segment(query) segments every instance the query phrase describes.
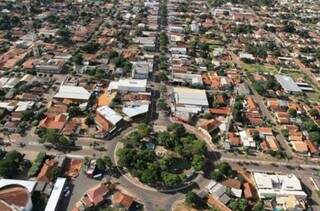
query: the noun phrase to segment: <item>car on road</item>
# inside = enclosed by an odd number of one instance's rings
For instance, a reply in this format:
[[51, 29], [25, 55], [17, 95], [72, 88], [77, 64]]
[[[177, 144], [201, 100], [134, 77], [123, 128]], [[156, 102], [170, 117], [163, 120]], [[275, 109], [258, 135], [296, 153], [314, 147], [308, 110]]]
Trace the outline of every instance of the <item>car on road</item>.
[[68, 191], [64, 192], [64, 197], [68, 197], [70, 195], [71, 191], [72, 190], [66, 190]]

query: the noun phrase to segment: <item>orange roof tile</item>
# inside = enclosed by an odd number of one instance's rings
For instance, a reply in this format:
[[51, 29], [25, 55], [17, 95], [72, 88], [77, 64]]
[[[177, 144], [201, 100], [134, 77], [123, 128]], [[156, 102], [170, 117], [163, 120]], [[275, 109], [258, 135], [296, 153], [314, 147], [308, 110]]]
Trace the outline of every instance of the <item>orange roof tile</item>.
[[230, 178], [222, 182], [223, 185], [231, 188], [240, 189], [241, 187], [241, 182], [239, 180], [235, 179], [232, 179]]
[[266, 139], [266, 141], [268, 145], [271, 150], [275, 151], [279, 150], [279, 146], [280, 147], [278, 142], [274, 136], [267, 136]]
[[308, 147], [306, 143], [302, 141], [292, 141], [291, 144], [292, 142], [292, 146], [295, 151], [302, 153], [308, 152]]
[[49, 182], [53, 179], [52, 176], [52, 172], [54, 168], [57, 164], [57, 161], [53, 160], [50, 160], [48, 158], [42, 167], [38, 175], [37, 176], [37, 181]]
[[228, 107], [220, 107], [222, 108], [210, 109], [209, 108], [209, 112], [216, 115], [227, 115], [230, 113], [231, 109]]
[[65, 125], [67, 116], [63, 114], [61, 114], [54, 116], [50, 115], [46, 115], [48, 116], [40, 122], [39, 127], [45, 128], [48, 129], [54, 129], [61, 130], [64, 126]]
[[100, 184], [88, 190], [85, 195], [86, 195], [95, 207], [97, 205], [104, 201], [104, 197], [109, 190], [105, 183], [101, 183]]
[[261, 134], [268, 135], [272, 135], [273, 134], [272, 129], [273, 128], [265, 127], [262, 127], [258, 128], [258, 130]]
[[243, 188], [244, 186], [244, 195], [246, 199], [250, 199], [253, 198], [253, 195], [251, 187], [249, 183], [244, 183]]
[[133, 198], [127, 195], [122, 193], [123, 192], [118, 191], [118, 192], [114, 194], [112, 198], [112, 202], [113, 204], [117, 204], [122, 206], [128, 209], [129, 209], [134, 201]]

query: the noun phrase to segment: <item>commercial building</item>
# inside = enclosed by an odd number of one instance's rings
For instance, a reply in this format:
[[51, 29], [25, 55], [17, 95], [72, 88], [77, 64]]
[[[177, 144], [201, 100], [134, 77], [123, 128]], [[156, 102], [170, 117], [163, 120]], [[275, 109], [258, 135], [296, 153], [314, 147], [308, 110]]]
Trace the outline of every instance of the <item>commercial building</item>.
[[56, 211], [58, 210], [57, 206], [59, 201], [61, 197], [61, 194], [65, 185], [66, 181], [66, 178], [64, 178], [58, 177], [55, 183], [49, 198], [46, 206], [45, 211]]
[[208, 108], [209, 104], [207, 98], [206, 92], [205, 90], [195, 89], [180, 87], [175, 87], [173, 91], [174, 99], [176, 108], [177, 107], [181, 107], [179, 106], [188, 107], [207, 108]]
[[146, 90], [147, 84], [147, 80], [145, 79], [140, 80], [136, 79], [121, 79], [118, 81], [113, 81], [109, 84], [108, 91], [112, 91], [129, 92], [145, 92]]
[[119, 127], [123, 119], [122, 116], [108, 106], [102, 106], [97, 109], [97, 112], [95, 120], [98, 127], [100, 131], [107, 132], [111, 130], [113, 128]]
[[151, 62], [144, 61], [141, 61], [137, 62], [133, 62], [132, 69], [132, 78], [135, 79], [148, 79], [149, 73], [152, 72], [153, 68], [153, 63]]
[[89, 99], [91, 95], [92, 94], [83, 87], [79, 86], [72, 86], [62, 85], [57, 93], [54, 97], [54, 98], [64, 100], [68, 100], [72, 102], [87, 102]]
[[289, 93], [293, 93], [302, 92], [301, 88], [296, 84], [290, 76], [280, 75], [276, 75], [275, 77], [276, 79], [280, 84], [285, 91], [285, 92]]
[[299, 179], [294, 175], [293, 174], [287, 175], [265, 174], [267, 173], [254, 172], [253, 174], [253, 178], [256, 185], [256, 187], [258, 194], [261, 199], [277, 197], [283, 197], [292, 195], [298, 198], [299, 199], [304, 199], [308, 196], [307, 195], [303, 190]]
[[145, 104], [140, 104], [136, 103], [138, 104], [125, 105], [122, 110], [122, 112], [126, 115], [131, 118], [145, 114], [149, 111], [149, 103]]

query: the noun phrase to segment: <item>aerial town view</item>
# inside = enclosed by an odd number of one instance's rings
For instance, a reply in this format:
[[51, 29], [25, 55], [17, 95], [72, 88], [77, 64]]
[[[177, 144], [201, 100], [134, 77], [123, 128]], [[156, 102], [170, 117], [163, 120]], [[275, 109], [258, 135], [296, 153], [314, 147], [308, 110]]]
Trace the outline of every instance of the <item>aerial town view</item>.
[[0, 0], [0, 211], [121, 211], [125, 210], [168, 211], [320, 211], [320, 0]]

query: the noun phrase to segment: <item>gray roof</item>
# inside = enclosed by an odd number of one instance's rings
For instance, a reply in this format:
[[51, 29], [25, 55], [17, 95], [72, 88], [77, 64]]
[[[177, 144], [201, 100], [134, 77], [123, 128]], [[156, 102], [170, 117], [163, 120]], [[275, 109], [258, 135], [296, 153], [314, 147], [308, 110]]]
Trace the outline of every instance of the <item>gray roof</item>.
[[283, 75], [275, 75], [276, 79], [280, 84], [285, 91], [290, 92], [300, 92], [302, 91], [293, 80], [291, 77]]
[[208, 106], [209, 104], [207, 98], [206, 92], [205, 90], [195, 89], [185, 88], [179, 87], [175, 87], [174, 90], [174, 95], [176, 104], [196, 105], [199, 106]]
[[59, 90], [57, 94], [53, 97], [56, 98], [63, 98], [70, 99], [85, 100], [89, 100], [90, 96], [91, 96], [90, 92], [87, 91], [84, 87], [78, 86], [72, 86], [62, 85]]

